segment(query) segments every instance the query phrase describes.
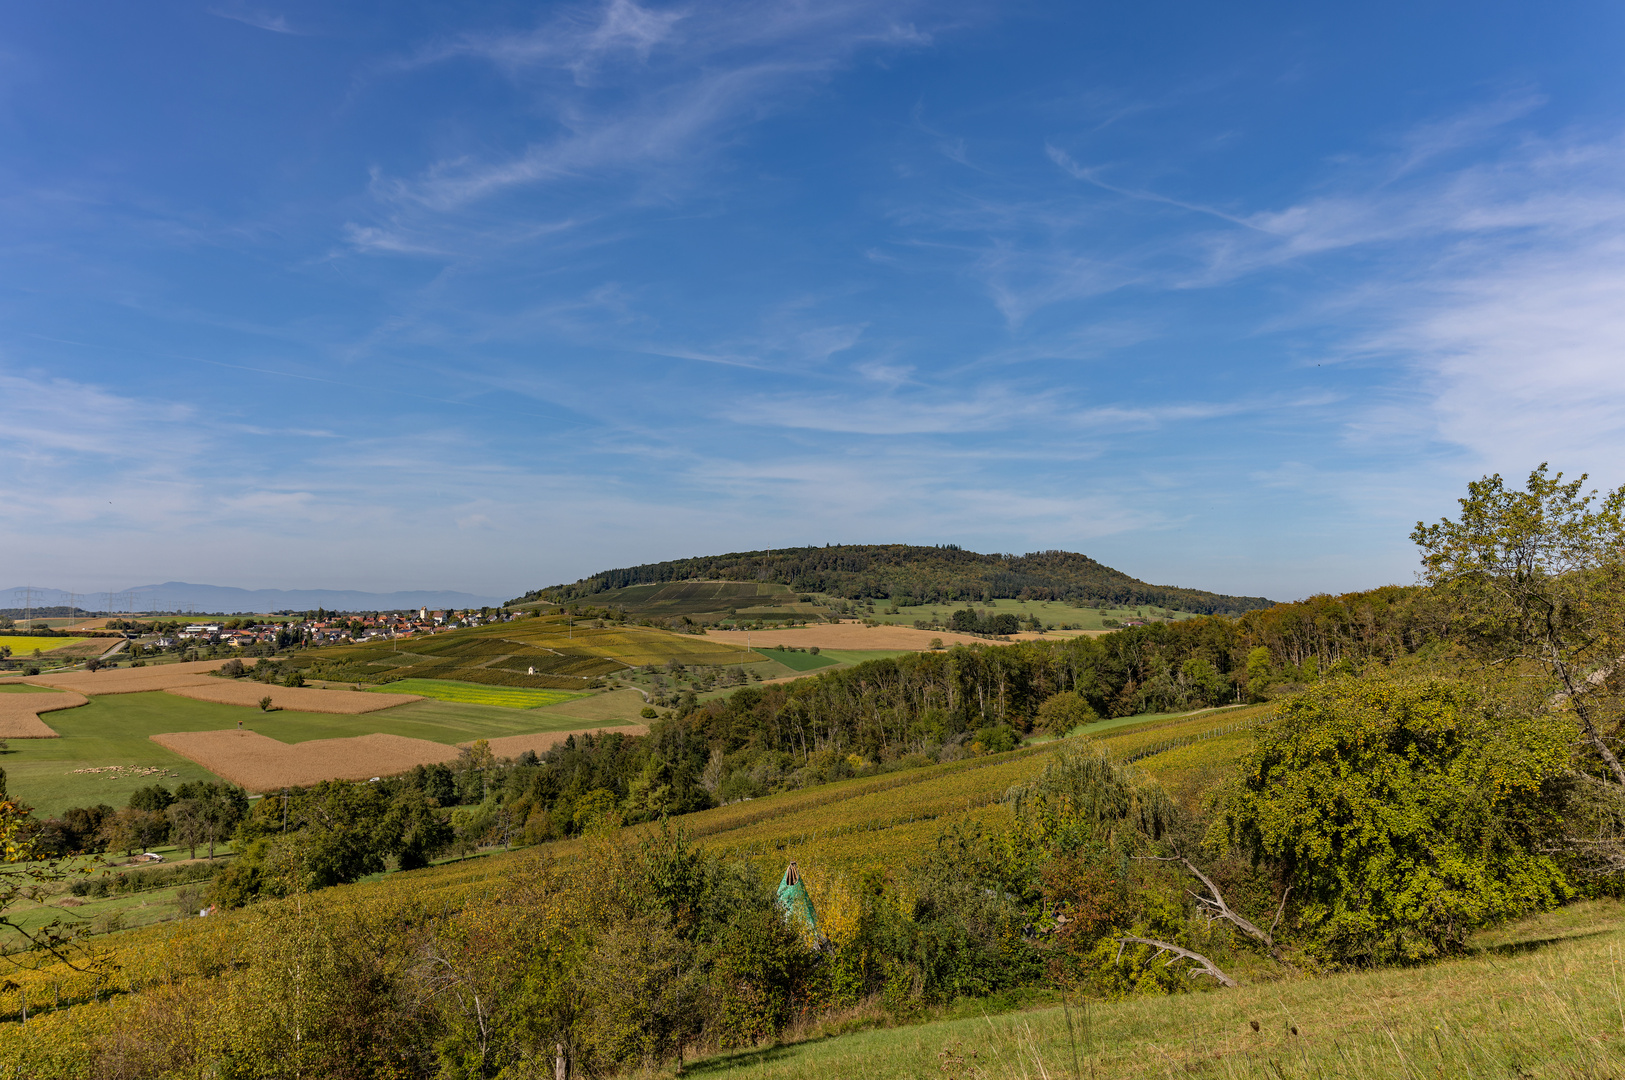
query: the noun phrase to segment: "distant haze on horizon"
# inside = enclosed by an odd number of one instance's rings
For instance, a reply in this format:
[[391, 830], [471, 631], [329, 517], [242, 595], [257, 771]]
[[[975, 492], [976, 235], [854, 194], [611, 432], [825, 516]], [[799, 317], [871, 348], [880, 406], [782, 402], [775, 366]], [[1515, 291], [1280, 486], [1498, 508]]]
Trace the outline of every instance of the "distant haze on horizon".
[[953, 2], [457, 4], [117, 4], [2, 10], [0, 232], [0, 569], [10, 581], [97, 591], [162, 580], [389, 593], [422, 586], [502, 598], [621, 565], [822, 543], [954, 543], [979, 552], [1079, 551], [1145, 582], [1283, 599], [1414, 580], [1411, 526], [1452, 512], [1468, 481], [1495, 470], [1518, 480], [1541, 462], [1615, 486], [1625, 469], [1625, 8], [1376, 4], [1325, 10], [1254, 2], [1217, 8]]
[[144, 612], [257, 613], [324, 608], [343, 611], [407, 610], [417, 608], [465, 608], [501, 605], [512, 596], [483, 596], [448, 590], [407, 590], [388, 593], [375, 593], [351, 590], [277, 589], [246, 590], [229, 586], [170, 581], [166, 583], [100, 591], [65, 590], [52, 587], [14, 587], [0, 590], [0, 608], [11, 610], [32, 608], [71, 607], [94, 612]]

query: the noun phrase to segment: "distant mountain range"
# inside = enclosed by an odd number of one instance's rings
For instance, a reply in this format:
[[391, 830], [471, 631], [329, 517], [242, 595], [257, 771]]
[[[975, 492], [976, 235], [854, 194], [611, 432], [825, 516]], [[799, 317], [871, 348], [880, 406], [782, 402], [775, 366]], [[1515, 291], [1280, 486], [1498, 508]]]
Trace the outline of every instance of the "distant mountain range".
[[[501, 605], [503, 599], [447, 590], [427, 590], [378, 593], [348, 590], [291, 590], [269, 589], [247, 590], [241, 588], [170, 581], [162, 584], [135, 586], [112, 593], [112, 609], [119, 611], [158, 612], [189, 612], [217, 614], [257, 613], [290, 610], [382, 611], [427, 608], [433, 609], [464, 608]], [[33, 588], [33, 608], [63, 606], [70, 603], [70, 592], [52, 588]], [[79, 609], [94, 611], [107, 610], [107, 592], [71, 594]], [[0, 607], [6, 610], [25, 607], [23, 586], [0, 591]]]
[[688, 581], [760, 582], [781, 584], [795, 591], [847, 598], [889, 598], [901, 603], [948, 603], [966, 600], [1008, 598], [1072, 601], [1088, 605], [1153, 605], [1202, 614], [1235, 614], [1272, 605], [1265, 597], [1224, 595], [1196, 589], [1148, 584], [1080, 554], [1054, 550], [1023, 555], [974, 553], [949, 544], [935, 547], [904, 545], [827, 545], [823, 547], [780, 549], [691, 558], [604, 571], [571, 584], [560, 584], [530, 592], [519, 600], [567, 601], [639, 585]]

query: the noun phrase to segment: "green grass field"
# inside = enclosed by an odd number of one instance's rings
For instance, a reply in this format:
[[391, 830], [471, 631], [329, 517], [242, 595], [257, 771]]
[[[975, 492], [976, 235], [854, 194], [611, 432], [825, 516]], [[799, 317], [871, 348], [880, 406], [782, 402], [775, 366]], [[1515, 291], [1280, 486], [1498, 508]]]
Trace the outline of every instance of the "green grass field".
[[[0, 647], [9, 647], [13, 659], [25, 659], [32, 656], [36, 650], [43, 656], [60, 649], [67, 649], [93, 639], [77, 637], [14, 636], [0, 635]], [[116, 639], [108, 639], [106, 644], [109, 648], [116, 643]]]
[[645, 723], [639, 715], [646, 702], [641, 693], [634, 689], [618, 689], [586, 696], [538, 711], [537, 715], [572, 721], [570, 726], [585, 727], [597, 723], [612, 723], [618, 721]]
[[532, 709], [556, 705], [588, 696], [584, 693], [558, 690], [502, 687], [445, 680], [417, 679], [403, 679], [375, 689], [382, 692], [413, 694], [444, 701], [495, 706], [512, 709]]
[[820, 655], [834, 659], [838, 664], [848, 666], [876, 659], [912, 655], [913, 650], [858, 650], [824, 649]]
[[[198, 701], [161, 692], [98, 696], [82, 707], [45, 714], [47, 723], [62, 736], [58, 739], [12, 740], [0, 759], [10, 794], [35, 807], [39, 816], [55, 815], [72, 806], [102, 803], [122, 807], [136, 789], [159, 781], [170, 787], [187, 780], [216, 779], [201, 767], [149, 740], [149, 735], [168, 732], [233, 729], [241, 719], [247, 728], [286, 743], [383, 732], [452, 745], [479, 738], [578, 728], [614, 720], [585, 720], [575, 715], [474, 704], [428, 700], [357, 716], [278, 711], [270, 714], [243, 707]], [[91, 768], [110, 769], [102, 773], [75, 772]]]
[[840, 662], [836, 658], [820, 653], [816, 655], [808, 652], [798, 652], [780, 648], [759, 648], [755, 650], [758, 654], [795, 672], [805, 672], [831, 666]]

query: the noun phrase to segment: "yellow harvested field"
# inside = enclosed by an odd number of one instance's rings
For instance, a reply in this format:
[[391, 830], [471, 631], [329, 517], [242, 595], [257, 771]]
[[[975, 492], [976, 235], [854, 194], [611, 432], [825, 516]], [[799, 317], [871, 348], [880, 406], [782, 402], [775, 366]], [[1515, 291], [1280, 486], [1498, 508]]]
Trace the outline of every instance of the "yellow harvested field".
[[12, 693], [0, 694], [0, 738], [15, 739], [46, 739], [60, 736], [39, 717], [41, 713], [87, 705], [87, 699], [78, 693], [59, 693]]
[[195, 762], [211, 772], [253, 791], [272, 791], [288, 786], [307, 786], [330, 779], [364, 780], [403, 772], [415, 766], [447, 762], [458, 758], [459, 748], [429, 741], [379, 733], [349, 738], [315, 740], [289, 745], [248, 730], [220, 730], [200, 732], [157, 734], [150, 737], [155, 742]]
[[[515, 758], [529, 749], [540, 755], [562, 743], [570, 736], [617, 733], [629, 736], [640, 736], [647, 733], [648, 727], [643, 724], [630, 724], [618, 726], [590, 728], [566, 731], [555, 731], [500, 737], [487, 740], [496, 758]], [[465, 747], [473, 744], [464, 742]]]
[[164, 688], [175, 695], [215, 703], [254, 707], [266, 696], [271, 696], [273, 707], [293, 711], [353, 715], [373, 712], [424, 699], [419, 695], [381, 693], [307, 687], [290, 688], [246, 680], [205, 677], [185, 685]]
[[[209, 673], [217, 671], [223, 661], [213, 660], [130, 668], [109, 669], [95, 672], [75, 672], [23, 677], [12, 681], [73, 691], [91, 696], [164, 690], [218, 680]], [[250, 664], [258, 661], [244, 661]]]
[[922, 651], [928, 649], [934, 638], [946, 645], [987, 643], [988, 639], [942, 631], [921, 630], [910, 627], [886, 625], [867, 627], [855, 621], [817, 626], [753, 631], [707, 631], [706, 639], [744, 648], [748, 640], [752, 647], [769, 648], [782, 645], [804, 648], [813, 647], [846, 650]]

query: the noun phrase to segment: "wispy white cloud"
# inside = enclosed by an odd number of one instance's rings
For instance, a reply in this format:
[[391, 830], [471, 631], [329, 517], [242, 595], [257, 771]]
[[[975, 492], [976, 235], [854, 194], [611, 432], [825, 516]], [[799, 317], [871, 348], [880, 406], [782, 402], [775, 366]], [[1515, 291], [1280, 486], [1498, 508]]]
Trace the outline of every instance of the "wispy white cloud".
[[288, 22], [285, 16], [243, 6], [228, 8], [208, 8], [208, 13], [217, 17], [239, 22], [261, 30], [282, 34], [298, 35], [303, 32], [294, 28]]
[[1244, 218], [1210, 207], [1149, 191], [1135, 190], [1109, 183], [1102, 178], [1103, 169], [1087, 167], [1078, 164], [1063, 150], [1051, 144], [1045, 144], [1045, 154], [1058, 166], [1075, 179], [1084, 181], [1105, 191], [1139, 201], [1150, 202], [1220, 219], [1226, 222], [1246, 228], [1257, 228], [1254, 224]]
[[[552, 118], [553, 133], [508, 156], [470, 155], [440, 159], [415, 176], [380, 178], [373, 190], [384, 201], [444, 212], [518, 188], [597, 175], [663, 171], [673, 177], [691, 172], [741, 124], [772, 112], [786, 96], [822, 78], [863, 49], [923, 48], [932, 38], [903, 17], [916, 5], [910, 0], [870, 3], [719, 5], [681, 10], [640, 5], [631, 0], [611, 0], [597, 10], [571, 9], [532, 30], [463, 36], [422, 52], [404, 65], [409, 68], [467, 57], [491, 62], [537, 98], [541, 111]], [[568, 84], [560, 84], [554, 74], [568, 74]]]
[[[1625, 200], [1616, 179], [1625, 172], [1625, 136], [1520, 138], [1486, 160], [1405, 183], [1348, 184], [1343, 189], [1253, 218], [1276, 243], [1217, 256], [1221, 276], [1303, 260], [1327, 260], [1358, 250], [1370, 268], [1336, 275], [1345, 285], [1340, 305], [1315, 303], [1315, 318], [1356, 326], [1344, 336], [1344, 358], [1396, 370], [1402, 381], [1374, 392], [1372, 404], [1348, 416], [1349, 436], [1365, 445], [1396, 438], [1430, 455], [1453, 446], [1469, 466], [1521, 472], [1546, 458], [1625, 477], [1625, 401]], [[1495, 112], [1424, 132], [1417, 143], [1452, 147], [1525, 109], [1510, 104]], [[1409, 174], [1415, 150], [1407, 150], [1396, 171]]]
[[88, 456], [102, 459], [127, 456], [131, 447], [169, 439], [180, 429], [179, 444], [185, 448], [192, 440], [184, 433], [192, 416], [187, 405], [142, 400], [118, 394], [101, 387], [59, 377], [0, 370], [0, 398], [6, 402], [6, 439], [0, 442], [0, 460], [38, 459], [41, 455]]

